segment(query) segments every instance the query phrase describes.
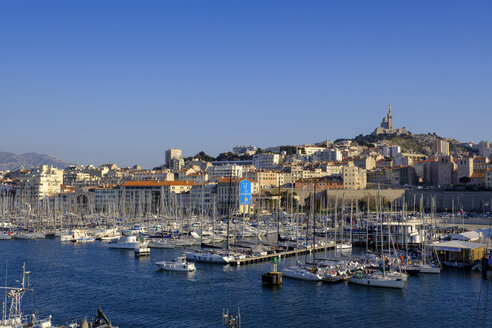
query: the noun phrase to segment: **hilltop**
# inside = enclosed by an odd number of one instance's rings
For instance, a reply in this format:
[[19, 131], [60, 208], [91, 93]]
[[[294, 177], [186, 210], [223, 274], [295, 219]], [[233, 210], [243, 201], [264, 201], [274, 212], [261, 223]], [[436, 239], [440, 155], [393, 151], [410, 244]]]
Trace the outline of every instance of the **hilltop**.
[[420, 154], [430, 156], [434, 153], [435, 144], [437, 140], [444, 140], [449, 142], [449, 146], [450, 154], [454, 156], [464, 156], [469, 155], [471, 150], [463, 145], [458, 141], [454, 139], [440, 137], [435, 134], [412, 134], [390, 134], [368, 135], [360, 135], [351, 140], [362, 146], [370, 146], [378, 144], [386, 146], [400, 146], [403, 153]]

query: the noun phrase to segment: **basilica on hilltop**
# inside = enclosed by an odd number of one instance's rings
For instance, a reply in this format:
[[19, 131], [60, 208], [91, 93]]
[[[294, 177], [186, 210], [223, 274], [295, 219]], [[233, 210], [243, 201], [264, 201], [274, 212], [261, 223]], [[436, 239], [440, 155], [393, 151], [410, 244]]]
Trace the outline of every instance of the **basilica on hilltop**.
[[391, 106], [390, 104], [389, 109], [387, 115], [384, 117], [380, 125], [380, 127], [378, 127], [373, 131], [372, 135], [387, 134], [406, 134], [408, 133], [405, 127], [400, 128], [396, 129], [393, 128], [393, 118], [391, 110]]

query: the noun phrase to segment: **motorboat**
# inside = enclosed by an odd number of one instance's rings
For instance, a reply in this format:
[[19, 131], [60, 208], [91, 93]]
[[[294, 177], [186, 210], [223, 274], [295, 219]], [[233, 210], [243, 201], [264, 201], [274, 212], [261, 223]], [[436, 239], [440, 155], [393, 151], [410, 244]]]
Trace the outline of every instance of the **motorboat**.
[[88, 242], [93, 241], [96, 239], [92, 237], [84, 230], [76, 229], [72, 230], [67, 234], [64, 234], [60, 235], [60, 238], [61, 242]]
[[420, 265], [410, 264], [406, 264], [404, 267], [405, 270], [407, 274], [412, 275], [416, 275], [421, 272], [421, 267]]
[[119, 249], [131, 249], [133, 250], [147, 247], [149, 242], [144, 240], [144, 238], [140, 238], [140, 240], [137, 236], [133, 235], [128, 235], [130, 236], [124, 236], [110, 242], [109, 245], [110, 248]]
[[160, 269], [168, 271], [183, 271], [188, 272], [195, 271], [196, 269], [194, 262], [188, 262], [185, 257], [180, 257], [176, 259], [171, 261], [163, 261], [154, 263], [160, 268]]
[[208, 251], [202, 250], [196, 250], [194, 251], [186, 252], [186, 259], [189, 260], [200, 262], [214, 263], [221, 264], [227, 264], [230, 262], [235, 260], [235, 257], [231, 254], [224, 252], [220, 252], [212, 250]]
[[94, 242], [96, 239], [93, 237], [88, 236], [84, 237], [81, 237], [73, 241], [73, 242], [80, 243]]

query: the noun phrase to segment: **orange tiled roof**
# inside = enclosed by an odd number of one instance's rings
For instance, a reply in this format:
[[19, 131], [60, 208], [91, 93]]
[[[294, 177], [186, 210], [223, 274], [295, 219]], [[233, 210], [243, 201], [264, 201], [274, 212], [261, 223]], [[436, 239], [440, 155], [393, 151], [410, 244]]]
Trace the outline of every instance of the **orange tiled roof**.
[[475, 172], [471, 175], [471, 178], [475, 178], [477, 179], [481, 178], [485, 178], [485, 173]]
[[192, 186], [194, 182], [180, 181], [128, 181], [124, 183], [123, 182], [122, 186], [129, 187], [141, 186], [143, 187], [164, 186], [172, 186], [183, 185], [181, 186], [187, 185]]

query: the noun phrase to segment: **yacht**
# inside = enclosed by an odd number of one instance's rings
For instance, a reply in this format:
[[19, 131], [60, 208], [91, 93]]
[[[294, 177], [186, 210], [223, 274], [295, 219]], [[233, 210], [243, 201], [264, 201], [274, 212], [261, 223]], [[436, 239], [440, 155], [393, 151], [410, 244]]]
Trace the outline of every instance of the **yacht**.
[[183, 271], [188, 272], [195, 271], [196, 269], [194, 262], [188, 262], [185, 257], [180, 257], [172, 261], [166, 261], [156, 262], [156, 265], [161, 269], [168, 271]]
[[118, 239], [114, 240], [109, 243], [109, 247], [111, 248], [120, 249], [130, 249], [134, 250], [135, 249], [144, 248], [148, 246], [149, 242], [144, 240], [143, 238], [139, 239], [138, 238], [138, 237], [134, 235], [130, 235], [128, 236], [124, 236]]
[[78, 229], [75, 229], [70, 231], [66, 234], [61, 234], [60, 237], [61, 242], [83, 242], [94, 241], [95, 239], [89, 236], [86, 231]]
[[227, 264], [230, 262], [235, 260], [235, 257], [229, 253], [212, 251], [196, 250], [194, 251], [186, 252], [186, 259], [189, 260], [200, 262], [214, 263], [221, 264]]

